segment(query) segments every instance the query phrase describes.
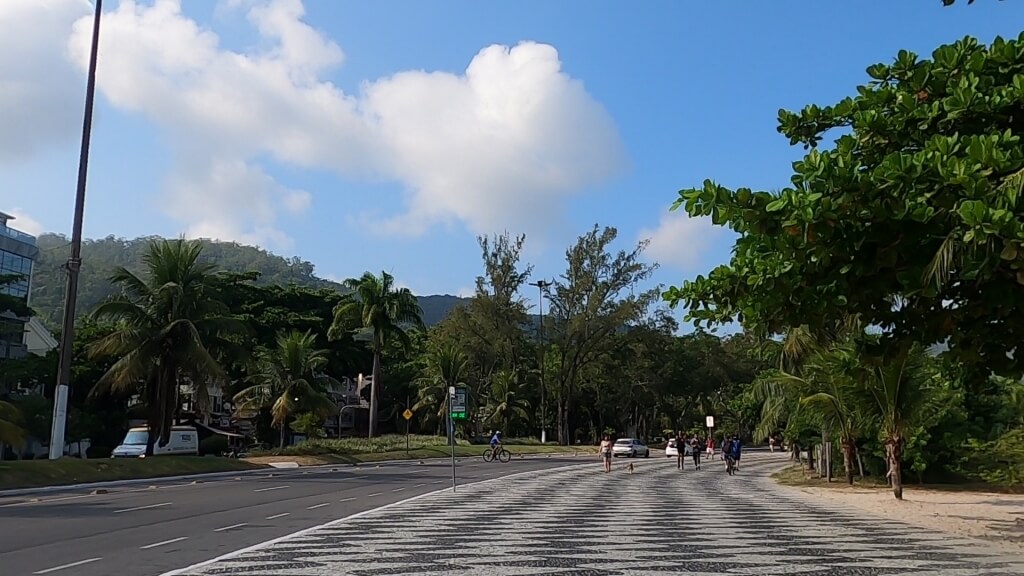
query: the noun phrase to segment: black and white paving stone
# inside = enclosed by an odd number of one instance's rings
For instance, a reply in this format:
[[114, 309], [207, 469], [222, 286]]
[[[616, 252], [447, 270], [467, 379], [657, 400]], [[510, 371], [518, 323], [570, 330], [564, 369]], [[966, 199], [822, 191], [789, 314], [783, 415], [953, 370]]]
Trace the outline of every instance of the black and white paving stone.
[[600, 462], [462, 487], [457, 492], [436, 494], [348, 520], [184, 572], [180, 576], [340, 576], [441, 575], [520, 576], [546, 574], [586, 576], [686, 574], [692, 576], [797, 574], [807, 576], [975, 576], [1024, 574], [1024, 559], [990, 548], [983, 542], [955, 537], [869, 516], [857, 510], [801, 500], [798, 492], [777, 488], [766, 475], [786, 462], [783, 455], [749, 453], [738, 476], [728, 477], [718, 461], [706, 462], [703, 470], [676, 471], [675, 462], [657, 458], [636, 460], [634, 474], [625, 473], [626, 461], [616, 460], [613, 473], [602, 473]]

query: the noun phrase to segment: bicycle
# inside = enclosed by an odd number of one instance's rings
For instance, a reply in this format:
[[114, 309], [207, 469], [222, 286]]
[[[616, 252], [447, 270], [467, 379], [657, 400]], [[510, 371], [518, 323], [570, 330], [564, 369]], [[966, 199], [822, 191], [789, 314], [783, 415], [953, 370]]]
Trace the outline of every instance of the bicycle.
[[483, 458], [485, 462], [490, 462], [496, 459], [503, 463], [507, 463], [511, 460], [512, 454], [507, 450], [502, 447], [502, 448], [496, 450], [488, 448], [483, 454]]

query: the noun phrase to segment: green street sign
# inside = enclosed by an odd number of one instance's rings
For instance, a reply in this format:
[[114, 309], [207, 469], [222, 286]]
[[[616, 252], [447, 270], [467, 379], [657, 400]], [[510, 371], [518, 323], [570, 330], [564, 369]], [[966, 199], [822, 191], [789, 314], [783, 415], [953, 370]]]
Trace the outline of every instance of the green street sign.
[[463, 420], [467, 419], [467, 413], [468, 409], [467, 402], [468, 395], [467, 390], [464, 386], [457, 386], [451, 400], [450, 417], [454, 420]]

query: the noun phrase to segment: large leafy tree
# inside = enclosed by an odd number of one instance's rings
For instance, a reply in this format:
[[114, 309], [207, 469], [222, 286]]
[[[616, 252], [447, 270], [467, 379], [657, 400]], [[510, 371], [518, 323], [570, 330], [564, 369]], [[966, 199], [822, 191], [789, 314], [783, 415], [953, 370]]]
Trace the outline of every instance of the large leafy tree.
[[340, 386], [337, 380], [323, 372], [329, 363], [328, 351], [316, 349], [316, 336], [310, 332], [290, 331], [279, 334], [274, 348], [261, 352], [254, 372], [248, 377], [252, 385], [238, 392], [234, 397], [239, 413], [250, 413], [269, 407], [273, 426], [279, 430], [279, 446], [283, 448], [286, 442], [288, 424], [297, 412], [304, 411], [321, 418], [330, 414], [336, 410], [336, 406], [327, 394], [330, 389]]
[[[833, 107], [808, 106], [800, 112], [779, 111], [779, 132], [811, 151], [794, 165], [792, 185], [778, 192], [729, 189], [707, 180], [701, 188], [682, 190], [674, 208], [683, 207], [692, 216], [707, 216], [739, 233], [731, 262], [665, 293], [668, 301], [688, 307], [688, 318], [700, 325], [740, 321], [747, 328], [773, 333], [804, 324], [814, 331], [854, 314], [899, 342], [945, 343], [961, 361], [1004, 374], [1019, 375], [1024, 371], [1024, 354], [1013, 353], [1024, 336], [1024, 208], [1022, 197], [1024, 158], [1024, 35], [1016, 40], [997, 39], [987, 48], [971, 37], [937, 48], [929, 61], [903, 50], [891, 65], [877, 64], [867, 69], [873, 81]], [[829, 150], [819, 145], [833, 130], [842, 133]]]
[[616, 228], [595, 226], [566, 251], [566, 271], [548, 290], [553, 326], [552, 342], [558, 357], [554, 376], [557, 395], [556, 416], [559, 443], [568, 444], [572, 439], [574, 401], [580, 390], [579, 385], [596, 360], [606, 353], [615, 333], [640, 320], [656, 297], [656, 291], [635, 292], [638, 284], [650, 277], [657, 266], [644, 263], [641, 258], [647, 242], [641, 242], [631, 250], [614, 252], [611, 247], [618, 235]]
[[191, 386], [198, 406], [203, 407], [208, 402], [206, 383], [226, 380], [219, 357], [239, 353], [238, 348], [230, 339], [244, 330], [244, 326], [228, 316], [227, 306], [212, 297], [217, 266], [201, 261], [202, 245], [196, 242], [181, 240], [152, 242], [145, 257], [145, 274], [141, 276], [125, 268], [116, 269], [110, 280], [121, 287], [121, 294], [100, 305], [92, 312], [95, 320], [115, 322], [117, 329], [91, 344], [90, 353], [93, 358], [110, 357], [117, 359], [96, 383], [92, 394], [108, 392], [132, 393], [140, 391], [147, 411], [149, 432], [146, 453], [152, 455], [155, 442], [166, 445], [178, 406], [180, 386]]
[[340, 303], [335, 310], [335, 317], [329, 333], [333, 339], [351, 333], [353, 317], [357, 319], [364, 330], [368, 331], [373, 359], [369, 420], [369, 436], [374, 437], [377, 428], [379, 391], [382, 385], [382, 372], [381, 357], [387, 342], [394, 339], [407, 346], [409, 341], [408, 328], [423, 328], [422, 311], [415, 297], [408, 288], [396, 288], [393, 275], [383, 271], [379, 277], [368, 271], [360, 279], [350, 279], [346, 284], [355, 291], [355, 299]]

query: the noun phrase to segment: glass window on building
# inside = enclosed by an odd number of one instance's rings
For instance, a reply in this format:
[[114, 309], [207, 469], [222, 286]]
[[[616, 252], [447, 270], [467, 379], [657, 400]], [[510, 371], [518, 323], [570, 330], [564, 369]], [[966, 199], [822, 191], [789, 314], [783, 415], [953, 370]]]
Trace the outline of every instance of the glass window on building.
[[0, 251], [0, 276], [16, 276], [20, 278], [0, 287], [0, 292], [13, 296], [21, 298], [27, 298], [29, 289], [29, 278], [31, 273], [32, 261], [28, 258], [19, 255], [4, 251]]

